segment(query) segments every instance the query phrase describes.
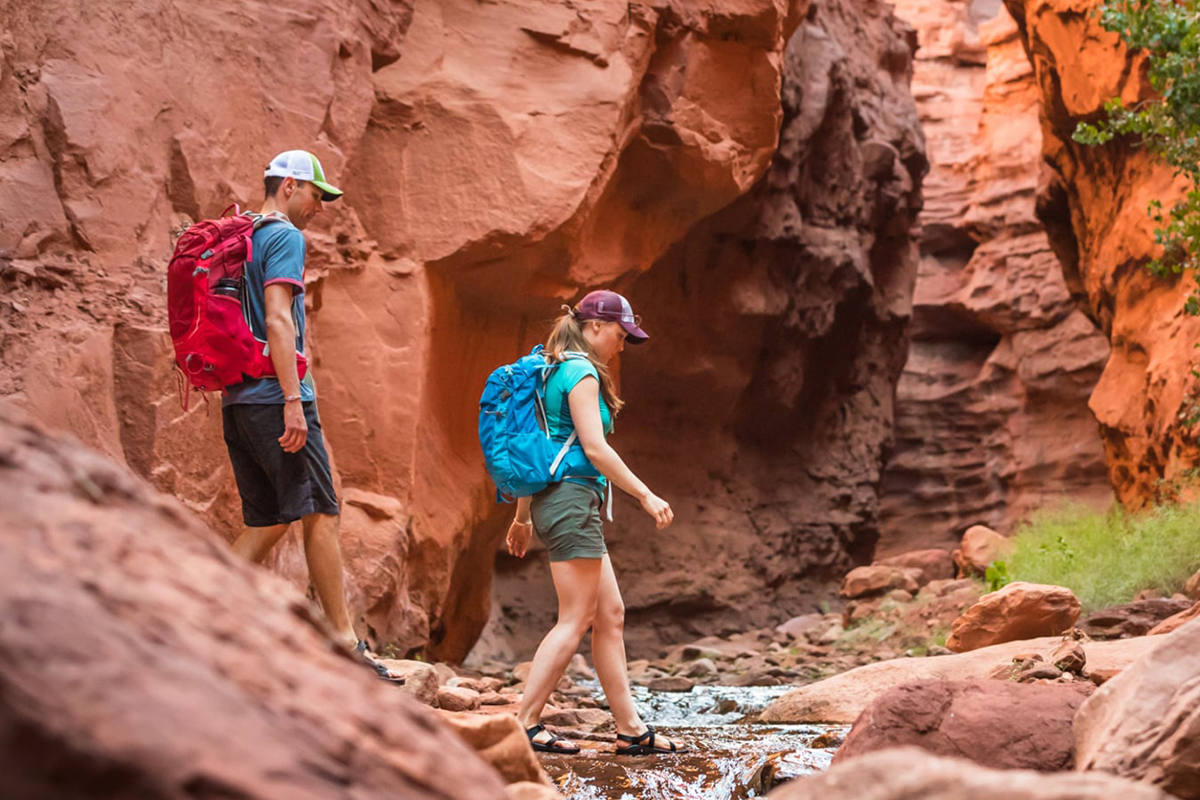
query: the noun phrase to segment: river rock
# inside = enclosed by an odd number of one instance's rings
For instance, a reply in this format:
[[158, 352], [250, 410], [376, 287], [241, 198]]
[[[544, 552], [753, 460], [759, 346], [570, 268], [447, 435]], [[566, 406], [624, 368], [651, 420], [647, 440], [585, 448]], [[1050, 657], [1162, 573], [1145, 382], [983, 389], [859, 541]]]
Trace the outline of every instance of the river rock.
[[1079, 622], [1079, 628], [1093, 638], [1119, 638], [1144, 635], [1165, 619], [1190, 609], [1194, 603], [1189, 600], [1179, 600], [1163, 598], [1141, 600], [1096, 611], [1089, 614]]
[[917, 578], [922, 574], [920, 569], [878, 565], [857, 567], [845, 576], [840, 591], [841, 596], [850, 599], [879, 595], [893, 589], [901, 589], [914, 593], [919, 589]]
[[440, 685], [438, 672], [433, 665], [420, 661], [380, 658], [379, 662], [385, 665], [393, 672], [403, 677], [405, 682], [399, 688], [413, 696], [422, 703], [429, 706], [436, 706]]
[[283, 580], [234, 556], [188, 509], [74, 440], [49, 436], [0, 404], [0, 619], [0, 794], [6, 798], [135, 797], [153, 800], [204, 798], [344, 800], [348, 796], [498, 800], [505, 796], [501, 777], [428, 710], [330, 641], [322, 615]]
[[1012, 541], [984, 525], [974, 525], [964, 532], [959, 548], [953, 552], [953, 558], [961, 576], [984, 575], [988, 566], [993, 562], [1008, 558], [1013, 550]]
[[707, 658], [700, 658], [688, 663], [683, 667], [682, 673], [685, 678], [700, 679], [718, 675], [718, 668], [712, 660]]
[[939, 757], [913, 747], [901, 747], [863, 755], [833, 766], [830, 770], [794, 780], [770, 792], [770, 800], [1111, 800], [1172, 800], [1167, 794], [1153, 787], [1106, 774], [1048, 773], [1026, 770], [993, 770], [964, 759]]
[[954, 622], [945, 646], [956, 652], [964, 652], [999, 643], [1058, 634], [1070, 629], [1080, 616], [1081, 604], [1071, 591], [1064, 587], [1019, 582], [1015, 582], [984, 596]]
[[1164, 620], [1149, 631], [1147, 635], [1161, 635], [1172, 632], [1196, 617], [1200, 616], [1200, 602], [1197, 602], [1189, 609], [1174, 615]]
[[[1040, 639], [1005, 643], [965, 653], [939, 656], [935, 658], [907, 658], [865, 665], [791, 691], [771, 702], [760, 715], [763, 722], [796, 723], [820, 722], [852, 724], [874, 698], [897, 686], [920, 680], [973, 680], [987, 678], [1011, 679], [1013, 658], [1031, 653], [1042, 654], [1043, 661], [1062, 643], [1061, 637], [1048, 637]], [[1153, 646], [1155, 639], [1143, 638], [1083, 643], [1091, 670], [1121, 670]]]
[[990, 768], [1056, 771], [1073, 766], [1074, 736], [1071, 725], [1075, 712], [1094, 688], [1089, 682], [1051, 686], [984, 680], [980, 681], [921, 681], [896, 687], [876, 698], [861, 714], [835, 756], [834, 763], [889, 747], [913, 745], [936, 755], [960, 756]]
[[791, 618], [774, 629], [791, 640], [799, 640], [807, 637], [810, 632], [818, 631], [826, 625], [828, 619], [826, 615], [818, 613], [813, 613]]
[[667, 692], [690, 692], [695, 685], [695, 681], [690, 678], [679, 676], [669, 676], [649, 680], [645, 685], [652, 691]]
[[1190, 623], [1166, 636], [1149, 638], [1155, 647], [1101, 687], [1081, 708], [1076, 719], [1077, 768], [1099, 770], [1151, 783], [1184, 800], [1200, 800], [1200, 623]]
[[923, 586], [934, 580], [954, 579], [956, 572], [956, 566], [950, 551], [940, 548], [930, 548], [911, 551], [875, 561], [877, 565], [921, 570], [916, 577], [919, 586]]

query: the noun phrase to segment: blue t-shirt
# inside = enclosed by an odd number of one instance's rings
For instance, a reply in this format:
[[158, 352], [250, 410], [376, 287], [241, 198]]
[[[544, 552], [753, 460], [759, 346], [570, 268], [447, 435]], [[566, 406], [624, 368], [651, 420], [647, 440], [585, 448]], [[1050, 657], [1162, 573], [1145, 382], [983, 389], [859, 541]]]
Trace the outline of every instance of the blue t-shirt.
[[[290, 284], [293, 290], [292, 315], [296, 331], [296, 351], [304, 354], [305, 324], [304, 295], [304, 268], [306, 244], [302, 232], [285, 219], [265, 223], [254, 232], [252, 238], [252, 258], [246, 265], [243, 276], [243, 303], [252, 333], [261, 342], [267, 342], [265, 311], [265, 286], [277, 283]], [[259, 379], [249, 379], [226, 388], [223, 398], [223, 406], [239, 404], [284, 404], [284, 394], [276, 377], [266, 377]], [[299, 386], [303, 403], [315, 400], [315, 391], [310, 370]]]
[[[599, 383], [599, 375], [594, 365], [586, 358], [571, 358], [558, 365], [547, 380], [545, 390], [545, 403], [548, 431], [553, 441], [566, 442], [574, 428], [568, 397], [572, 389], [584, 378], [591, 377]], [[613, 430], [611, 413], [602, 393], [598, 399], [603, 433], [608, 436]], [[596, 487], [603, 493], [607, 483], [606, 478], [570, 477], [565, 481]]]

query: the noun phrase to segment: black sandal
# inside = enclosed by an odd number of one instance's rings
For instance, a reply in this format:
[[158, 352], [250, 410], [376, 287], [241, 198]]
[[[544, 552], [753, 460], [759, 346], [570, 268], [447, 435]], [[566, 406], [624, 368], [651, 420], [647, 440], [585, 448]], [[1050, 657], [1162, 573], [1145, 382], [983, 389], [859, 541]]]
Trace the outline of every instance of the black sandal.
[[638, 736], [617, 734], [617, 741], [629, 742], [629, 745], [617, 748], [615, 752], [618, 755], [641, 755], [664, 754], [684, 752], [684, 750], [678, 749], [674, 741], [669, 740], [670, 749], [655, 747], [656, 731], [652, 726], [647, 726], [647, 730]]
[[[525, 730], [533, 751], [565, 754], [576, 754], [580, 752], [580, 748], [572, 745], [556, 746], [556, 743], [567, 741], [546, 730], [544, 726], [540, 723]], [[544, 742], [535, 741], [535, 737], [543, 731], [550, 733], [551, 738]]]
[[405, 678], [401, 676], [394, 674], [384, 665], [370, 656], [368, 652], [368, 643], [364, 640], [358, 640], [355, 650], [358, 655], [363, 659], [363, 661], [373, 668], [379, 678], [394, 685], [401, 686], [405, 685]]

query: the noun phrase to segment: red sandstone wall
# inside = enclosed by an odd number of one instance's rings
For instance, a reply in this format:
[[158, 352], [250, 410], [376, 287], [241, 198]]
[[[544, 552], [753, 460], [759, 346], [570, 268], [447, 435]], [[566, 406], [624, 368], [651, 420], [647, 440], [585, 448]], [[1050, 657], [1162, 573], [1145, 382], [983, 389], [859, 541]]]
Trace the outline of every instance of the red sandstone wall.
[[1128, 56], [1116, 36], [1101, 30], [1090, 12], [1096, 3], [1059, 0], [1006, 0], [1007, 7], [1019, 24], [1041, 101], [1042, 155], [1049, 169], [1039, 193], [1038, 216], [1045, 224], [1072, 290], [1086, 299], [1085, 310], [1110, 342], [1112, 351], [1088, 404], [1099, 422], [1110, 479], [1118, 499], [1134, 508], [1158, 496], [1163, 479], [1171, 483], [1194, 465], [1199, 454], [1192, 436], [1181, 428], [1179, 417], [1197, 388], [1190, 373], [1195, 360], [1194, 342], [1200, 341], [1200, 321], [1182, 311], [1188, 283], [1154, 278], [1143, 267], [1155, 253], [1152, 226], [1145, 213], [1149, 200], [1177, 197], [1184, 187], [1164, 168], [1126, 141], [1095, 149], [1074, 143], [1070, 137], [1078, 121], [1097, 117], [1107, 99], [1119, 95], [1128, 105], [1150, 95], [1137, 59]]
[[[218, 1], [180, 16], [173, 5], [149, 0], [120, 8], [81, 3], [0, 5], [8, 36], [0, 40], [0, 180], [13, 190], [0, 197], [0, 394], [129, 465], [181, 499], [226, 537], [239, 518], [214, 406], [179, 411], [163, 329], [163, 270], [173, 230], [230, 202], [258, 203], [262, 163], [279, 148], [309, 146], [349, 192], [310, 230], [307, 299], [322, 415], [345, 504], [343, 538], [361, 622], [376, 638], [452, 658], [464, 655], [487, 618], [492, 563], [504, 511], [494, 508], [475, 444], [475, 401], [485, 373], [533, 343], [558, 305], [601, 283], [624, 287], [644, 305], [699, 269], [727, 239], [720, 229], [688, 233], [761, 183], [777, 148], [785, 44], [809, 8], [804, 0], [739, 0], [699, 7], [685, 2], [535, 2], [302, 3], [281, 11]], [[847, 40], [850, 57], [828, 42], [812, 48], [811, 83], [790, 88], [789, 109], [804, 109], [770, 191], [797, 196], [761, 225], [726, 221], [744, 250], [763, 238], [760, 255], [721, 259], [748, 274], [705, 289], [746, 333], [718, 358], [699, 349], [713, 323], [696, 312], [654, 317], [676, 378], [657, 394], [630, 368], [628, 392], [645, 398], [629, 449], [696, 459], [696, 471], [677, 477], [651, 459], [651, 476], [682, 508], [698, 507], [726, 482], [733, 443], [755, 443], [737, 468], [740, 498], [707, 525], [736, 512], [740, 571], [757, 577], [732, 595], [769, 607], [759, 588], [831, 575], [869, 548], [879, 443], [886, 435], [892, 370], [864, 376], [851, 357], [861, 338], [875, 364], [895, 362], [906, 305], [907, 228], [921, 159], [913, 114], [904, 99], [909, 44], [887, 29], [887, 10], [866, 0], [822, 34]], [[687, 453], [667, 434], [674, 409], [720, 385], [732, 407], [698, 420], [721, 425], [719, 450]], [[848, 397], [867, 409], [855, 454], [818, 447], [814, 419], [854, 417]], [[302, 559], [295, 538], [281, 545], [272, 566], [303, 586]], [[663, 564], [704, 549], [694, 527], [679, 527], [683, 551], [662, 553]], [[825, 277], [797, 278], [797, 260], [826, 266]], [[826, 130], [855, 145], [811, 144]], [[835, 365], [812, 368], [824, 347], [837, 355]], [[823, 233], [850, 219], [863, 231]], [[853, 96], [847, 74], [871, 90]], [[779, 564], [809, 547], [818, 555]], [[777, 393], [764, 410], [755, 394]]]
[[914, 68], [913, 92], [927, 138], [932, 169], [924, 185], [925, 207], [921, 214], [921, 252], [909, 356], [897, 389], [895, 445], [882, 482], [880, 556], [932, 546], [952, 546], [967, 526], [979, 521], [1007, 532], [1034, 507], [1067, 500], [1104, 504], [1110, 496], [1097, 422], [1086, 404], [1108, 356], [1108, 344], [1072, 295], [1035, 208], [1041, 153], [1037, 86], [1015, 24], [999, 0], [898, 1], [897, 14], [914, 25], [921, 41]]

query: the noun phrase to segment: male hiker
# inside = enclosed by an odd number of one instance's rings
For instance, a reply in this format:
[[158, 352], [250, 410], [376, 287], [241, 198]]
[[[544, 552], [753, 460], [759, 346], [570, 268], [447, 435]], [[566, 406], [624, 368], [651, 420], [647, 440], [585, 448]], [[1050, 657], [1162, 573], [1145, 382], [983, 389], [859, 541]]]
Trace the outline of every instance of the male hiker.
[[365, 642], [357, 640], [344, 599], [342, 561], [338, 537], [339, 509], [322, 434], [311, 373], [300, 379], [297, 355], [303, 356], [305, 339], [304, 272], [306, 244], [302, 232], [322, 209], [322, 203], [337, 200], [343, 192], [328, 183], [318, 159], [304, 150], [292, 150], [278, 154], [264, 171], [265, 197], [261, 214], [276, 218], [258, 227], [253, 234], [251, 257], [243, 272], [245, 313], [255, 338], [266, 343], [275, 376], [245, 380], [226, 388], [223, 399], [224, 434], [243, 507], [244, 530], [232, 545], [234, 552], [259, 564], [294, 521], [302, 520], [304, 549], [310, 577], [326, 616], [339, 637], [363, 654], [383, 679], [403, 681], [369, 656]]

